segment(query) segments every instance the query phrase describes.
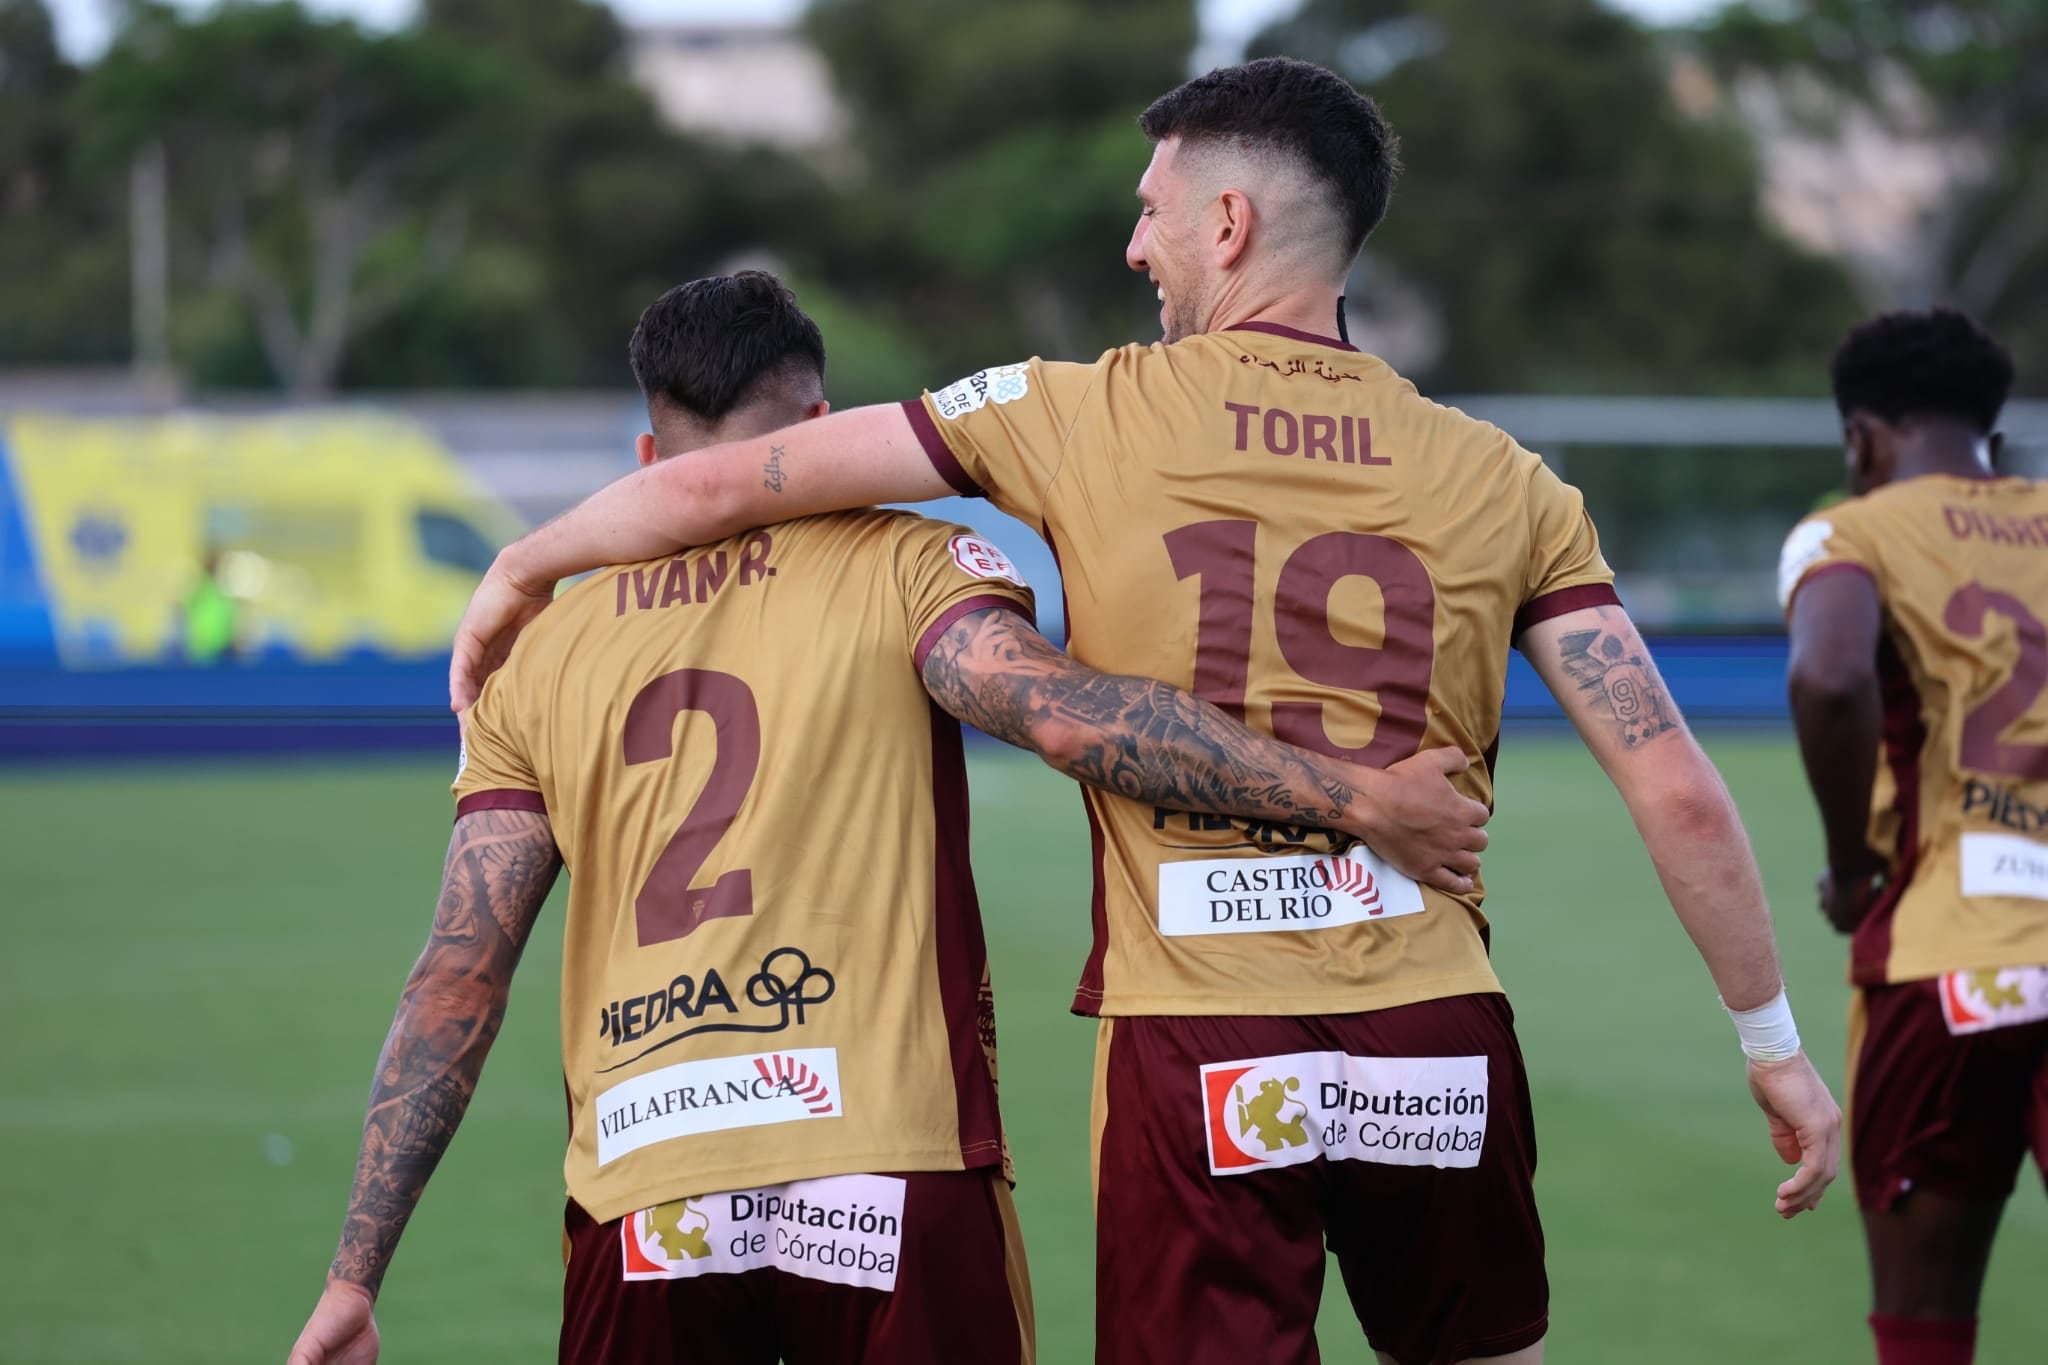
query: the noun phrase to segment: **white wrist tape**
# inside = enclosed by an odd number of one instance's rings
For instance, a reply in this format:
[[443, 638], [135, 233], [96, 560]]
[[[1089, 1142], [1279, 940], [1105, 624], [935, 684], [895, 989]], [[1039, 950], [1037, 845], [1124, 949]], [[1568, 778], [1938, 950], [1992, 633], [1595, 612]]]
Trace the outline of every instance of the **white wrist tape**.
[[1752, 1060], [1766, 1062], [1782, 1061], [1798, 1054], [1802, 1045], [1785, 991], [1781, 989], [1777, 996], [1763, 1006], [1747, 1011], [1726, 1010], [1738, 1034], [1743, 1053]]

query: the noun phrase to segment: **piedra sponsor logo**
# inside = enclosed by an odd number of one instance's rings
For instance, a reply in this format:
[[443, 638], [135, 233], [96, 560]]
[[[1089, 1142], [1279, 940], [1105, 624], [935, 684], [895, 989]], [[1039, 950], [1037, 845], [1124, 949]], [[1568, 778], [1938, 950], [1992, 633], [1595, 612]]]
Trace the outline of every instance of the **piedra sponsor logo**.
[[1418, 913], [1426, 907], [1418, 885], [1357, 843], [1342, 857], [1307, 854], [1257, 858], [1199, 859], [1161, 863], [1159, 870], [1158, 897], [1160, 931], [1169, 936], [1318, 929]]
[[852, 1175], [795, 1181], [748, 1190], [690, 1197], [630, 1215], [620, 1223], [625, 1280], [677, 1279], [771, 1268], [812, 1280], [893, 1291], [901, 1257], [905, 1181], [894, 1176]]
[[599, 1167], [650, 1144], [714, 1131], [842, 1116], [836, 1048], [811, 1048], [724, 1058], [688, 1061], [628, 1078], [597, 1096], [597, 1159]]
[[607, 1047], [627, 1051], [596, 1070], [600, 1075], [615, 1071], [690, 1037], [714, 1033], [777, 1033], [805, 1023], [807, 1011], [830, 1000], [836, 989], [835, 977], [800, 948], [785, 946], [774, 949], [763, 958], [759, 970], [748, 977], [737, 1001], [717, 967], [706, 969], [701, 979], [686, 972], [643, 994], [609, 1002], [599, 1011], [598, 1032]]
[[[2028, 792], [2024, 788], [1999, 786], [1972, 778], [1964, 784], [1961, 812], [1966, 820], [1973, 818], [2019, 834], [2048, 838], [2048, 805], [2035, 805], [2027, 799]], [[2044, 857], [2048, 857], [2048, 844], [2040, 849]]]
[[1200, 1072], [1211, 1173], [1229, 1175], [1323, 1159], [1438, 1167], [1476, 1167], [1484, 1143], [1488, 1105], [1486, 1057], [1362, 1058], [1339, 1052], [1310, 1052], [1202, 1066]]

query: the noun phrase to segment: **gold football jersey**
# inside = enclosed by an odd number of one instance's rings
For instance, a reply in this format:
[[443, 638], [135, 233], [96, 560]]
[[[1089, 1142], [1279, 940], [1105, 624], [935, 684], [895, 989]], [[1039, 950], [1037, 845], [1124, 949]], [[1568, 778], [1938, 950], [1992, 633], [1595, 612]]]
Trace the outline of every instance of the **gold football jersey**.
[[[1480, 760], [1459, 782], [1470, 795], [1489, 800], [1510, 642], [1526, 624], [1616, 598], [1580, 495], [1498, 429], [1426, 400], [1385, 364], [1340, 342], [1259, 323], [1177, 342], [1112, 350], [1091, 365], [1031, 361], [984, 371], [904, 407], [934, 464], [962, 493], [983, 493], [1043, 533], [1061, 566], [1072, 655], [1092, 667], [1179, 683], [1259, 730], [1308, 749], [1377, 767], [1449, 743]], [[1332, 831], [1169, 812], [1092, 789], [1084, 792], [1093, 840], [1095, 941], [1074, 1004], [1086, 1014], [1308, 1014], [1365, 1010], [1500, 988], [1487, 960], [1479, 893], [1463, 900], [1419, 885]]]
[[1787, 540], [1780, 568], [1780, 596], [1788, 610], [1801, 585], [1829, 572], [1859, 572], [1874, 582], [1884, 613], [1878, 665], [1884, 705], [1883, 752], [1869, 830], [1870, 845], [1890, 862], [1887, 889], [1851, 941], [1852, 980], [1865, 984], [1925, 979], [1951, 972], [2048, 964], [2048, 625], [2048, 485], [2016, 478], [1984, 479], [1927, 476], [1903, 480], [1829, 508], [1799, 523]]
[[529, 627], [468, 716], [457, 812], [504, 807], [546, 810], [570, 877], [561, 998], [562, 1051], [572, 1124], [565, 1170], [570, 1195], [600, 1222], [688, 1196], [832, 1174], [978, 1168], [1003, 1161], [995, 1090], [993, 1006], [968, 847], [967, 792], [959, 726], [931, 703], [919, 678], [923, 655], [958, 617], [989, 605], [1031, 614], [1031, 596], [1006, 558], [963, 528], [899, 512], [863, 511], [783, 523], [669, 559], [602, 571], [570, 590]]

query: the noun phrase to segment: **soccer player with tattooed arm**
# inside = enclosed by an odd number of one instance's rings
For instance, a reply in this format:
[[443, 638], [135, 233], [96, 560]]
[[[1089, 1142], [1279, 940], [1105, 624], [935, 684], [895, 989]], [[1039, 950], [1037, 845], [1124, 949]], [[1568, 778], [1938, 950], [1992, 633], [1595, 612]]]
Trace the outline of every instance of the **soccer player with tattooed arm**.
[[[958, 716], [1130, 801], [1375, 839], [1433, 885], [1469, 890], [1488, 812], [1445, 780], [1456, 754], [1424, 754], [1400, 771], [1378, 772], [1274, 742], [1172, 686], [1081, 667], [1036, 634], [1031, 593], [1001, 551], [958, 526], [873, 509], [776, 524], [685, 555], [624, 564], [571, 590], [532, 628], [470, 709], [439, 911], [379, 1058], [342, 1240], [291, 1365], [367, 1365], [379, 1349], [372, 1308], [399, 1240], [468, 1106], [503, 1016], [514, 970], [559, 871], [569, 870], [561, 1003], [563, 1077], [569, 1108], [562, 1362], [604, 1365], [687, 1359], [705, 1365], [951, 1365], [1032, 1360], [1034, 1327], [997, 1102], [993, 999], [968, 848], [966, 780]], [[823, 414], [824, 346], [816, 327], [772, 276], [751, 272], [681, 285], [646, 310], [630, 347], [653, 427], [639, 448], [649, 466]]]
[[1832, 361], [1851, 497], [1808, 517], [1787, 538], [1779, 578], [1791, 632], [1790, 691], [1798, 737], [1826, 837], [1820, 908], [1849, 942], [1852, 1013], [1849, 1076], [1852, 1169], [1872, 1275], [1871, 1327], [1880, 1365], [1967, 1365], [1974, 1358], [1979, 1298], [1998, 1225], [2026, 1153], [2048, 1172], [2048, 624], [2048, 484], [1995, 473], [1996, 426], [2015, 374], [2006, 351], [1959, 312], [1884, 314], [1851, 331]]
[[[1394, 770], [1428, 746], [1452, 746], [1470, 761], [1452, 780], [1489, 805], [1509, 647], [1521, 648], [1622, 794], [1674, 907], [1733, 1017], [1774, 1148], [1798, 1169], [1776, 1187], [1781, 1216], [1815, 1207], [1836, 1171], [1840, 1113], [1797, 1042], [1756, 863], [1724, 784], [1691, 737], [1615, 592], [1579, 495], [1501, 431], [1426, 400], [1388, 366], [1331, 334], [1349, 267], [1386, 208], [1397, 168], [1394, 137], [1373, 103], [1321, 67], [1272, 58], [1213, 72], [1164, 95], [1139, 120], [1155, 144], [1126, 261], [1158, 286], [1164, 339], [1075, 364], [1031, 360], [992, 368], [907, 403], [855, 410], [632, 475], [502, 553], [459, 631], [451, 690], [463, 704], [562, 576], [723, 538], [762, 522], [866, 504], [981, 493], [1043, 534], [1061, 565], [1074, 660], [1109, 671], [1169, 679], [1258, 729], [1323, 756]], [[1086, 790], [1094, 867], [1093, 942], [1074, 1008], [1100, 1020], [1092, 1126], [1097, 1212], [1097, 1359], [1110, 1365], [1304, 1365], [1312, 1360], [1327, 1243], [1368, 1341], [1397, 1365], [1540, 1360], [1549, 1317], [1528, 1088], [1510, 1011], [1489, 962], [1482, 889], [1420, 883], [1385, 848], [1332, 834], [1193, 815], [1139, 792]]]

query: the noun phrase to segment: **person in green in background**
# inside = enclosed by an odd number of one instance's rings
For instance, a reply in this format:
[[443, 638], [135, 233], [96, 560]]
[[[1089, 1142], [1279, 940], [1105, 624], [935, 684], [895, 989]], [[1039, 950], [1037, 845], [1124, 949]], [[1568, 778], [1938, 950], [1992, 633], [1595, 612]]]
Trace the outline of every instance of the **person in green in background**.
[[188, 661], [197, 664], [210, 664], [234, 657], [237, 649], [240, 603], [221, 581], [221, 553], [217, 547], [209, 547], [204, 556], [199, 576], [181, 604], [180, 611], [184, 654]]

